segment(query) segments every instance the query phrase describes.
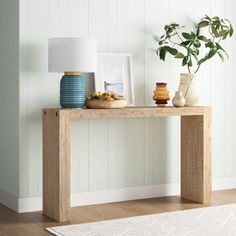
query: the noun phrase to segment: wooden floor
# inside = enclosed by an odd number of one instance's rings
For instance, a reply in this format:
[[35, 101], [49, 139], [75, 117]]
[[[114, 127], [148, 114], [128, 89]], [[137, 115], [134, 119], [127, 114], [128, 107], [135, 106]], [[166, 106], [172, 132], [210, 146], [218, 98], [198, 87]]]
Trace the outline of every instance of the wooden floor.
[[[71, 217], [71, 224], [77, 223], [81, 223], [105, 220], [127, 217], [149, 214], [159, 213], [193, 208], [204, 207], [203, 205], [189, 201], [180, 199], [179, 197], [174, 196], [172, 197], [166, 197], [151, 199], [131, 201], [115, 203], [86, 206], [72, 208]], [[42, 215], [41, 212], [26, 213], [18, 214], [12, 211], [0, 204], [0, 236], [24, 236], [31, 235], [36, 236], [40, 235], [41, 236], [52, 235], [44, 230], [47, 227], [63, 225], [64, 224], [59, 224]], [[236, 188], [231, 190], [219, 191], [213, 193], [213, 201], [212, 205], [220, 205], [232, 203], [236, 203]]]

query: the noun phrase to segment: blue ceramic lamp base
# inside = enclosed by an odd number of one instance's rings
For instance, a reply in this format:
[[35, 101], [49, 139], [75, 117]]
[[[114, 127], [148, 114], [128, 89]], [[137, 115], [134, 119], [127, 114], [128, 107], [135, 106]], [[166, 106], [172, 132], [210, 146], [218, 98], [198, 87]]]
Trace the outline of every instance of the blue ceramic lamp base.
[[83, 108], [85, 103], [85, 79], [81, 76], [79, 72], [65, 72], [65, 74], [62, 78], [60, 84], [60, 103], [62, 108]]

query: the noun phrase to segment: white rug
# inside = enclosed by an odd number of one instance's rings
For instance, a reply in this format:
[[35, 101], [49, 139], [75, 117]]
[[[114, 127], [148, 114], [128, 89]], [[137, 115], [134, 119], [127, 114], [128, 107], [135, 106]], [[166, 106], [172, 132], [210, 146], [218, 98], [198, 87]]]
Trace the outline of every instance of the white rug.
[[120, 235], [125, 236], [236, 236], [236, 204], [194, 209], [150, 215], [104, 221], [89, 223], [64, 226], [58, 227], [47, 228], [48, 231], [58, 236], [116, 236]]

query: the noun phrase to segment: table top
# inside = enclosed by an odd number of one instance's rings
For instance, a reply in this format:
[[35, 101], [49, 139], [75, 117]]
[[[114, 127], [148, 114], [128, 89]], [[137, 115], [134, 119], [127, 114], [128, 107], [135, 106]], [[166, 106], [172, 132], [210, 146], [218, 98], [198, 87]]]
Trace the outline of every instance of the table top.
[[161, 107], [153, 106], [149, 106], [139, 107], [133, 106], [135, 107], [129, 107], [117, 109], [81, 109], [71, 108], [67, 109], [63, 108], [46, 108], [42, 110], [45, 116], [47, 113], [59, 115], [66, 115], [70, 118], [83, 119], [88, 119], [109, 118], [119, 118], [146, 117], [150, 117], [173, 116], [185, 116], [204, 115], [207, 113], [211, 112], [211, 107], [202, 106], [186, 107], [179, 107], [179, 108], [171, 106]]

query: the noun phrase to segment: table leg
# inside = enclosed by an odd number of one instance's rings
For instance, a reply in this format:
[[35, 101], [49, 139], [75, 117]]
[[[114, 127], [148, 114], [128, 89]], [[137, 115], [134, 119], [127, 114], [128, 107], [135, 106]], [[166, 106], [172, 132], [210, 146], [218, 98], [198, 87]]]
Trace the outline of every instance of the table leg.
[[65, 112], [57, 110], [51, 110], [49, 111], [44, 111], [43, 114], [43, 213], [49, 217], [57, 221], [62, 222], [69, 221], [70, 205], [70, 164], [69, 141], [69, 123], [68, 117]]
[[198, 202], [204, 204], [210, 204], [211, 202], [211, 161], [211, 110], [206, 109], [205, 114], [201, 116], [182, 116], [181, 119], [181, 198], [187, 199]]

